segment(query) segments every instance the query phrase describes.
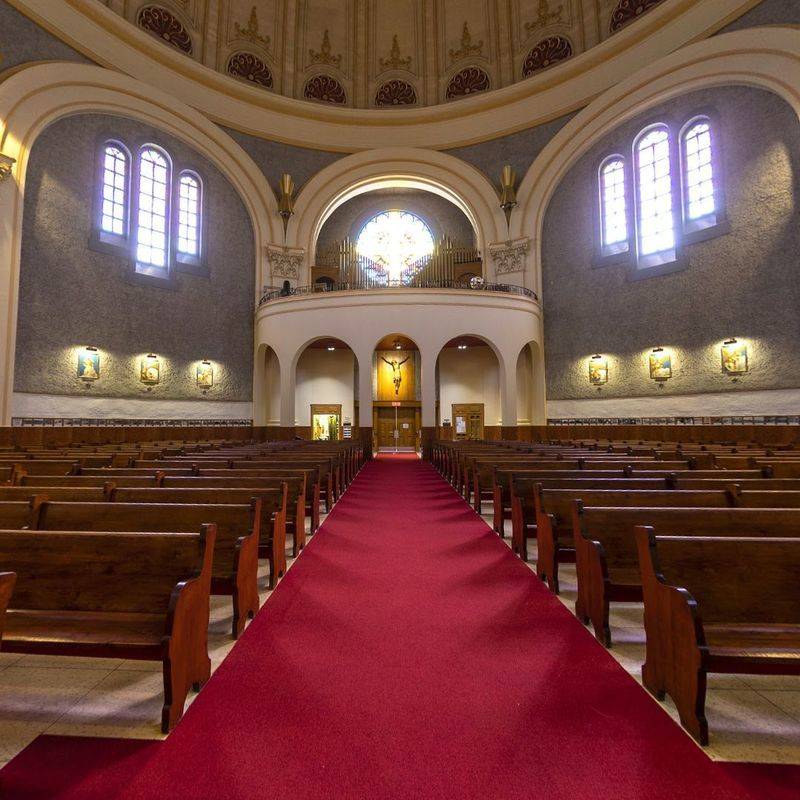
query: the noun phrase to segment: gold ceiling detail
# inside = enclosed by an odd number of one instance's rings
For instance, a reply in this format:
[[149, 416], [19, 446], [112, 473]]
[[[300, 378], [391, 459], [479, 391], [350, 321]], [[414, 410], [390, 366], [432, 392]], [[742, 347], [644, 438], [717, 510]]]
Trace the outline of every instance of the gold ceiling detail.
[[461, 44], [460, 49], [456, 50], [450, 49], [449, 53], [451, 62], [454, 62], [475, 55], [482, 55], [484, 42], [481, 40], [473, 43], [472, 35], [467, 21], [465, 21], [462, 29]]
[[405, 57], [401, 57], [401, 53], [398, 41], [398, 34], [393, 34], [392, 45], [388, 59], [380, 58], [379, 62], [382, 69], [386, 70], [391, 69], [410, 69], [411, 61], [411, 56]]
[[312, 63], [318, 63], [335, 66], [336, 68], [340, 68], [342, 59], [342, 54], [333, 55], [331, 43], [328, 29], [325, 29], [321, 46], [319, 52], [309, 48], [309, 53]]
[[550, 11], [550, 4], [548, 0], [540, 0], [538, 6], [536, 19], [525, 23], [525, 31], [529, 34], [538, 29], [556, 22], [562, 22], [563, 5], [559, 5], [555, 10]]
[[254, 5], [251, 10], [248, 22], [246, 26], [242, 26], [237, 22], [234, 26], [236, 34], [239, 38], [245, 39], [262, 46], [267, 50], [270, 43], [270, 37], [265, 35], [261, 35], [259, 25], [256, 6]]

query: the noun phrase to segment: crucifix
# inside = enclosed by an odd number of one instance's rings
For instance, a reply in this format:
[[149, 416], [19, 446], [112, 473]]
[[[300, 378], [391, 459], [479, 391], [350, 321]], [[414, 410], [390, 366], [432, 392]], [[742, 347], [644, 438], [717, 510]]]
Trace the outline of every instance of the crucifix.
[[410, 356], [408, 356], [399, 363], [396, 359], [388, 360], [385, 357], [381, 356], [382, 360], [392, 368], [393, 378], [392, 378], [395, 390], [395, 396], [399, 395], [399, 392], [402, 381], [401, 366], [409, 360]]

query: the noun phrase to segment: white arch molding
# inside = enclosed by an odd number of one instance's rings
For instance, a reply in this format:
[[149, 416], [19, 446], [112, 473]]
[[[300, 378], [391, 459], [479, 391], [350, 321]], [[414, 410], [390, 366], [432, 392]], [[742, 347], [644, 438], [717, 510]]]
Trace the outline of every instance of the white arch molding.
[[256, 294], [265, 280], [260, 259], [266, 244], [277, 239], [280, 229], [276, 200], [262, 172], [238, 144], [198, 112], [160, 91], [124, 75], [96, 66], [60, 63], [43, 63], [26, 67], [12, 73], [0, 83], [0, 153], [16, 160], [11, 178], [0, 184], [0, 325], [3, 336], [0, 354], [0, 424], [10, 425], [23, 216], [28, 161], [35, 141], [47, 126], [60, 118], [81, 113], [105, 113], [139, 120], [178, 138], [214, 164], [230, 182], [246, 207], [253, 226], [256, 257]]
[[529, 168], [518, 190], [518, 204], [511, 217], [510, 238], [528, 237], [533, 244], [525, 282], [541, 296], [542, 280], [542, 230], [547, 207], [556, 189], [571, 167], [600, 139], [627, 121], [672, 98], [705, 88], [740, 85], [766, 89], [783, 98], [800, 118], [800, 31], [791, 27], [764, 27], [728, 33], [690, 45], [643, 68], [600, 96], [578, 114], [554, 136]]
[[314, 255], [317, 238], [324, 223], [337, 208], [355, 196], [385, 188], [402, 188], [419, 189], [437, 194], [452, 202], [463, 211], [475, 230], [477, 248], [483, 252], [486, 266], [487, 245], [508, 239], [507, 224], [499, 203], [498, 192], [483, 173], [453, 156], [435, 151], [415, 148], [383, 148], [354, 154], [338, 160], [315, 175], [303, 188], [297, 198], [294, 215], [289, 222], [286, 237], [287, 245], [305, 250], [307, 267]]

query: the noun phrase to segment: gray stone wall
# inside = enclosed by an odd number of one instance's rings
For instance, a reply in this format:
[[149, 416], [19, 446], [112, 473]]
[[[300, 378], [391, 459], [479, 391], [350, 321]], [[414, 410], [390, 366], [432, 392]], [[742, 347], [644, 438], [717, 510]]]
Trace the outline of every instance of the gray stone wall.
[[92, 63], [82, 55], [40, 27], [15, 9], [5, 0], [0, 0], [0, 71], [28, 62], [51, 60], [70, 61], [81, 63]]
[[[766, 91], [738, 86], [690, 93], [623, 126], [597, 144], [572, 167], [556, 191], [546, 212], [543, 235], [543, 292], [548, 400], [662, 395], [800, 387], [800, 373], [795, 367], [800, 340], [800, 283], [797, 272], [800, 261], [800, 124], [788, 104]], [[630, 151], [633, 138], [644, 125], [659, 119], [682, 121], [704, 109], [717, 113], [717, 139], [722, 158], [730, 233], [685, 247], [686, 270], [631, 282], [626, 266], [593, 267], [597, 181], [596, 170], [603, 155]], [[749, 342], [751, 372], [736, 382], [721, 373], [720, 343], [733, 335]], [[648, 351], [657, 346], [672, 347], [674, 378], [660, 385], [648, 377]], [[588, 358], [598, 352], [610, 358], [610, 381], [600, 392], [588, 382]]]
[[721, 30], [720, 33], [736, 30], [740, 30], [752, 27], [766, 25], [800, 25], [800, 2], [796, 0], [763, 0], [750, 10]]
[[[252, 226], [245, 207], [228, 181], [216, 168], [177, 139], [132, 120], [96, 114], [87, 114], [60, 119], [41, 134], [33, 147], [27, 172], [16, 352], [15, 391], [59, 395], [249, 401], [252, 397], [253, 320], [255, 258]], [[131, 281], [130, 259], [90, 249], [98, 145], [107, 134], [131, 144], [154, 141], [168, 151], [176, 164], [194, 167], [203, 178], [208, 276], [177, 274], [173, 289]], [[101, 379], [86, 385], [76, 377], [76, 347], [93, 345], [101, 350]], [[139, 357], [152, 352], [162, 357], [161, 383], [149, 390], [138, 380]], [[196, 361], [209, 358], [215, 365], [215, 386], [205, 394], [195, 384]]]
[[437, 239], [446, 234], [458, 243], [470, 246], [474, 246], [474, 233], [468, 218], [456, 205], [436, 194], [420, 190], [394, 189], [374, 192], [355, 197], [337, 208], [323, 226], [318, 239], [318, 250], [322, 250], [348, 236], [355, 239], [360, 229], [372, 216], [387, 210], [404, 210], [415, 214], [425, 221]]

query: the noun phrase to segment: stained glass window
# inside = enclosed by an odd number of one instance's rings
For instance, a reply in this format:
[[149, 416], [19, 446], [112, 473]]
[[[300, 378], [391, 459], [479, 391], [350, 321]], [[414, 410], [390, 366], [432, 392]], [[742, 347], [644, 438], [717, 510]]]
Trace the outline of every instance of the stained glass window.
[[178, 252], [193, 256], [200, 256], [201, 196], [201, 186], [199, 178], [191, 173], [185, 172], [181, 174], [179, 185], [178, 232], [177, 246]]
[[639, 255], [644, 256], [667, 252], [675, 248], [675, 237], [673, 213], [670, 137], [667, 128], [659, 126], [648, 131], [638, 140], [635, 148], [638, 183], [638, 233]]
[[403, 211], [388, 211], [377, 215], [367, 222], [361, 230], [357, 239], [357, 253], [368, 259], [384, 271], [390, 280], [397, 281], [402, 280], [419, 265], [423, 258], [432, 254], [434, 249], [434, 239], [429, 227], [421, 218], [409, 212]]
[[683, 193], [684, 211], [684, 220], [693, 221], [715, 214], [716, 208], [714, 179], [712, 159], [713, 153], [712, 149], [713, 145], [711, 127], [708, 119], [694, 121], [684, 132], [682, 138], [683, 173], [684, 189]]
[[167, 271], [168, 264], [168, 203], [170, 182], [169, 165], [166, 156], [161, 152], [153, 148], [146, 148], [141, 152], [139, 168], [138, 213], [136, 243], [136, 259], [138, 271], [156, 274]]
[[600, 203], [602, 243], [604, 254], [624, 252], [628, 249], [628, 227], [625, 170], [625, 162], [621, 158], [614, 156], [605, 161], [600, 170]]
[[110, 142], [103, 147], [102, 184], [102, 205], [100, 225], [103, 232], [121, 236], [127, 236], [128, 192], [128, 174], [129, 162], [127, 153], [117, 144]]

